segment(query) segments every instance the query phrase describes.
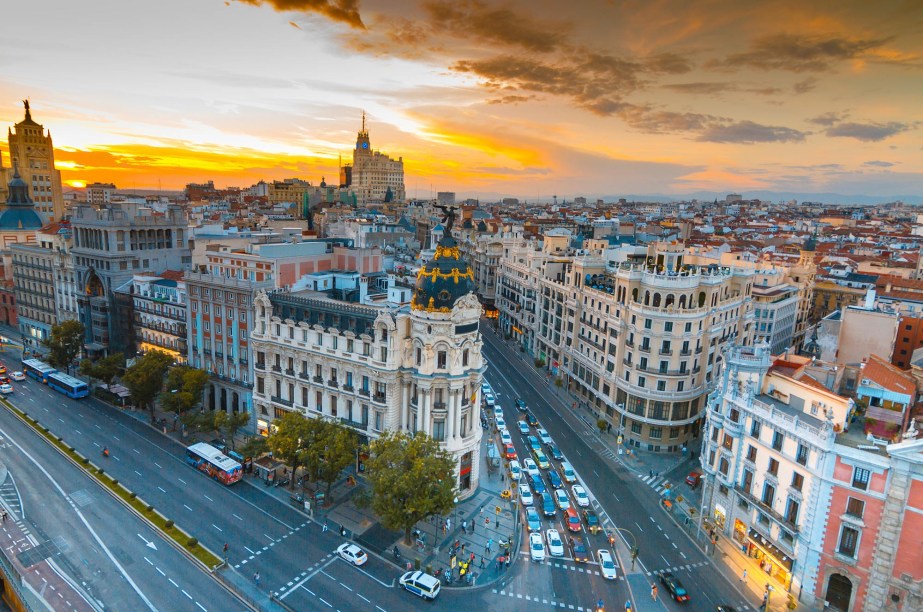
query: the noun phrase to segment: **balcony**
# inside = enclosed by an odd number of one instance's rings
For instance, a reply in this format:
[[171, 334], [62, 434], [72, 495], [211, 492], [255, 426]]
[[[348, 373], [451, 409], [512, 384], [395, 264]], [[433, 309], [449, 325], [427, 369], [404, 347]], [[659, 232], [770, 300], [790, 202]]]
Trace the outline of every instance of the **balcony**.
[[331, 379], [327, 381], [328, 386], [338, 388], [339, 384], [337, 379]]
[[282, 374], [282, 370], [280, 366], [279, 365], [276, 365], [272, 366], [272, 371], [278, 373]]
[[692, 355], [692, 351], [688, 349], [684, 349], [686, 350], [681, 350], [679, 353], [680, 356], [687, 357]]
[[360, 389], [358, 393], [363, 396], [368, 397], [370, 396], [370, 390], [365, 388], [361, 389]]
[[648, 345], [641, 345], [638, 349], [640, 352], [649, 353], [651, 352], [651, 347]]
[[295, 376], [295, 371], [292, 369], [286, 369], [284, 373], [288, 376]]
[[384, 394], [375, 393], [372, 397], [372, 401], [376, 403], [383, 404], [386, 402], [386, 395]]
[[797, 533], [800, 531], [799, 527], [789, 521], [770, 506], [766, 504], [759, 498], [753, 495], [739, 484], [734, 484], [735, 491], [754, 505], [758, 507], [760, 511], [771, 516], [771, 518], [788, 530]]
[[316, 376], [318, 375], [314, 376], [312, 380], [316, 383], [323, 384], [324, 381], [323, 376]]
[[[433, 405], [433, 409], [434, 411], [438, 411], [445, 412], [447, 409], [447, 404], [444, 402], [434, 402]], [[381, 400], [384, 401], [384, 399]]]
[[290, 408], [293, 407], [293, 400], [284, 399], [278, 396], [271, 396], [271, 402], [280, 404], [286, 406]]
[[353, 392], [355, 387], [351, 384], [346, 384], [341, 388], [346, 392]]
[[669, 349], [662, 349], [659, 351], [659, 355], [666, 356], [670, 356], [673, 354], [673, 350]]

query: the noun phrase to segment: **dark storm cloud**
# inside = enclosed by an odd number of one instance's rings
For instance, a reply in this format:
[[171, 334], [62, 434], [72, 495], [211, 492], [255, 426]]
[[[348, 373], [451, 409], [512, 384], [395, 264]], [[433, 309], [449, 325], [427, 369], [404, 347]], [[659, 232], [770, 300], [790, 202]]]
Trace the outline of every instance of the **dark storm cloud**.
[[877, 123], [864, 123], [848, 122], [846, 123], [840, 123], [828, 129], [825, 133], [831, 137], [846, 137], [868, 142], [875, 142], [883, 140], [893, 135], [913, 129], [915, 125], [899, 122]]
[[740, 121], [735, 123], [713, 125], [704, 130], [696, 140], [705, 142], [747, 144], [778, 142], [802, 142], [808, 133], [781, 126], [768, 126], [749, 121]]
[[432, 0], [422, 4], [428, 14], [431, 26], [437, 30], [451, 33], [457, 37], [478, 39], [501, 44], [505, 46], [518, 46], [530, 51], [550, 52], [556, 49], [567, 32], [567, 28], [559, 24], [536, 22], [507, 8], [496, 8], [478, 0], [458, 1]]
[[892, 38], [862, 39], [853, 39], [836, 36], [809, 36], [786, 34], [764, 36], [753, 42], [749, 51], [730, 55], [722, 60], [714, 60], [709, 63], [709, 67], [723, 67], [736, 68], [751, 67], [765, 69], [786, 70], [796, 72], [821, 72], [829, 70], [835, 63], [860, 57], [868, 52], [882, 48]]
[[240, 2], [257, 6], [268, 5], [279, 11], [295, 11], [320, 14], [333, 20], [348, 24], [354, 28], [365, 29], [359, 13], [359, 0], [237, 0]]

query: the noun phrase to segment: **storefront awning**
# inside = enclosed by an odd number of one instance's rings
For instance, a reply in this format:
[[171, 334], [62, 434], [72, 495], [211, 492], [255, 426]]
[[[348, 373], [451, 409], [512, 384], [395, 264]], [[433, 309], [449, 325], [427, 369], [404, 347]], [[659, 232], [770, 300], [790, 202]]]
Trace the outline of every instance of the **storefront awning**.
[[783, 566], [787, 571], [792, 572], [793, 560], [768, 538], [751, 527], [748, 533], [749, 540], [779, 564]]

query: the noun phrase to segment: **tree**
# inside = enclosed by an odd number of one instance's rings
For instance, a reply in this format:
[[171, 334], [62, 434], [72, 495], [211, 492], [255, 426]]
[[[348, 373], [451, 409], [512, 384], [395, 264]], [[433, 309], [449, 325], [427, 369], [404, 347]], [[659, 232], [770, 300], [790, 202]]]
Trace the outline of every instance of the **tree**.
[[324, 441], [322, 460], [317, 471], [317, 480], [326, 483], [326, 499], [330, 499], [331, 487], [343, 471], [355, 461], [358, 442], [356, 434], [348, 428], [338, 423], [324, 421], [323, 436]]
[[118, 352], [103, 358], [94, 361], [89, 359], [84, 359], [80, 364], [79, 369], [80, 373], [90, 378], [99, 380], [108, 387], [111, 386], [114, 381], [125, 369], [125, 359], [123, 353]]
[[50, 350], [47, 359], [48, 363], [57, 368], [64, 368], [69, 367], [80, 353], [85, 339], [85, 326], [78, 320], [69, 320], [53, 326], [50, 335], [41, 343]]
[[149, 407], [152, 424], [154, 420], [154, 401], [162, 387], [166, 373], [173, 361], [171, 355], [158, 351], [151, 351], [137, 359], [133, 365], [127, 369], [122, 379], [131, 394], [132, 400], [138, 407]]
[[180, 417], [200, 403], [205, 386], [209, 379], [208, 373], [203, 370], [184, 365], [171, 367], [167, 373], [160, 398], [162, 407], [165, 411], [176, 412]]
[[295, 481], [294, 475], [298, 468], [304, 464], [306, 458], [303, 441], [308, 437], [309, 421], [314, 419], [308, 419], [298, 412], [287, 412], [283, 417], [274, 422], [275, 430], [269, 436], [267, 440], [268, 445], [272, 452], [274, 457], [288, 464], [292, 470], [292, 489]]
[[188, 411], [179, 418], [188, 432], [209, 432], [215, 430], [216, 412], [214, 411], [198, 410], [200, 411]]
[[437, 441], [422, 432], [412, 436], [403, 432], [388, 432], [370, 444], [370, 457], [367, 463], [367, 472], [372, 491], [371, 507], [381, 519], [383, 525], [390, 529], [399, 529], [404, 532], [405, 542], [409, 542], [411, 530], [418, 522], [434, 514], [446, 514], [454, 507], [455, 485], [455, 461], [449, 453], [442, 449]]
[[249, 437], [245, 443], [240, 447], [239, 452], [245, 457], [257, 457], [268, 451], [267, 438], [259, 435]]
[[235, 447], [235, 439], [236, 433], [250, 422], [250, 412], [233, 412], [229, 413], [221, 410], [215, 411], [214, 421], [215, 429], [222, 433], [228, 441], [233, 450]]

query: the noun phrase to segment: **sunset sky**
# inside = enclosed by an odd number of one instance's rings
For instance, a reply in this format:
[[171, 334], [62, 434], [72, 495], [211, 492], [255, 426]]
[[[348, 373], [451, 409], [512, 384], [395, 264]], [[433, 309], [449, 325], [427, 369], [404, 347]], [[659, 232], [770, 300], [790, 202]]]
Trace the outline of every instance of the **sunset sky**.
[[[404, 160], [408, 195], [426, 197], [433, 191], [456, 191], [459, 197], [548, 199], [584, 195], [723, 193], [761, 190], [876, 195], [921, 194], [923, 183], [923, 2], [882, 0], [794, 1], [478, 0], [263, 0], [53, 1], [5, 2], [0, 21], [0, 122], [7, 127], [22, 119], [22, 98], [30, 98], [34, 119], [52, 130], [58, 166], [68, 184], [106, 180], [120, 187], [182, 188], [185, 183], [213, 180], [221, 187], [289, 177], [336, 181], [339, 155], [348, 160], [364, 109], [373, 147]], [[0, 144], [5, 166], [9, 161], [5, 137]]]

